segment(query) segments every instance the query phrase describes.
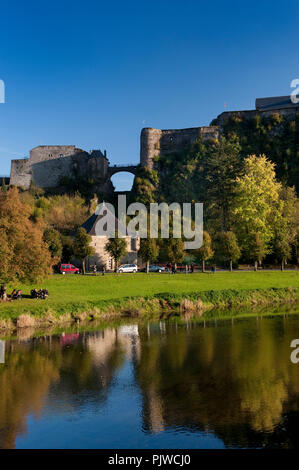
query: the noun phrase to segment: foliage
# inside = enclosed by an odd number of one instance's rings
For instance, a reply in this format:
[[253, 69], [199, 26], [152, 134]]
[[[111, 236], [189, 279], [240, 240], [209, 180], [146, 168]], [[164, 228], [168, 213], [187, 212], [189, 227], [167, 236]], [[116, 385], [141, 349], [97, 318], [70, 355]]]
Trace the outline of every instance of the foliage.
[[66, 195], [59, 195], [48, 197], [43, 196], [32, 201], [33, 206], [32, 210], [33, 214], [32, 213], [33, 220], [43, 219], [48, 226], [53, 228], [64, 234], [70, 234], [79, 227], [89, 217], [89, 208], [86, 204], [84, 199], [78, 194], [72, 196]]
[[227, 232], [221, 232], [217, 234], [215, 241], [215, 253], [216, 257], [219, 261], [230, 262], [230, 270], [232, 270], [232, 263], [237, 262], [241, 255], [241, 250], [240, 250], [236, 236], [231, 230]]
[[47, 228], [44, 232], [43, 239], [47, 244], [49, 248], [52, 258], [57, 264], [60, 259], [61, 259], [62, 253], [62, 242], [61, 237], [58, 231], [54, 230], [56, 229]]
[[248, 247], [248, 259], [255, 262], [255, 263], [259, 262], [260, 265], [267, 252], [267, 250], [266, 245], [264, 240], [261, 236], [260, 233], [251, 233], [249, 238], [248, 241], [249, 242]]
[[149, 238], [142, 238], [140, 241], [140, 247], [138, 255], [143, 259], [141, 260], [147, 263], [147, 272], [148, 270], [149, 263], [150, 261], [154, 261], [157, 259], [159, 250], [158, 251], [158, 246], [156, 240], [152, 238], [148, 237]]
[[114, 238], [109, 238], [109, 239], [106, 244], [105, 249], [108, 252], [115, 262], [116, 266], [116, 270], [118, 269], [118, 265], [121, 258], [125, 255], [127, 251], [126, 246], [126, 240], [123, 238], [118, 237], [118, 233]]
[[87, 234], [86, 230], [81, 227], [77, 230], [76, 234], [73, 247], [74, 252], [74, 256], [79, 259], [82, 263], [83, 268], [83, 272], [85, 275], [85, 259], [88, 257], [92, 256], [95, 252], [94, 248], [91, 245], [91, 236]]
[[214, 253], [214, 251], [212, 248], [212, 242], [211, 237], [207, 231], [203, 231], [203, 242], [202, 246], [198, 249], [194, 250], [194, 254], [198, 260], [202, 261], [202, 268], [204, 272], [205, 266], [205, 261], [206, 261], [213, 257]]
[[150, 170], [146, 168], [138, 167], [137, 170], [132, 189], [128, 203], [137, 201], [142, 203], [147, 206], [151, 203], [156, 201], [156, 195], [155, 193], [159, 183], [158, 172], [154, 170]]
[[[264, 155], [259, 156], [251, 155], [244, 160], [244, 174], [240, 177], [236, 177], [236, 187], [233, 207], [234, 229], [246, 260], [252, 259], [252, 251], [256, 244], [263, 247], [263, 255], [270, 252], [270, 244], [274, 235], [274, 227], [280, 215], [279, 195], [281, 190], [281, 184], [276, 180], [274, 166]], [[257, 233], [260, 238], [254, 238]]]
[[171, 237], [167, 239], [161, 239], [159, 242], [159, 255], [158, 259], [162, 262], [180, 263], [184, 260], [185, 256], [184, 243], [182, 239], [178, 238], [173, 238]]
[[74, 243], [72, 238], [68, 236], [64, 235], [61, 235], [62, 250], [61, 261], [65, 263], [70, 263], [72, 258], [74, 255]]
[[31, 212], [30, 207], [24, 204], [20, 199], [17, 188], [13, 187], [4, 193], [0, 190], [0, 280], [3, 282], [14, 282], [18, 281], [27, 282], [33, 282], [46, 277], [52, 272], [53, 261], [49, 252], [47, 243], [43, 239], [44, 227], [39, 223], [33, 223], [30, 219]]
[[224, 134], [227, 139], [238, 136], [241, 147], [241, 156], [244, 158], [251, 154], [265, 154], [276, 166], [276, 175], [278, 179], [288, 186], [295, 186], [298, 194], [299, 188], [299, 168], [298, 164], [299, 150], [298, 144], [299, 140], [299, 113], [293, 120], [278, 113], [273, 114], [267, 117], [257, 114], [250, 119], [241, 113], [232, 116], [227, 119], [224, 124]]
[[4, 194], [5, 193], [7, 192], [7, 187], [5, 183], [5, 179], [3, 178], [2, 177], [1, 190]]

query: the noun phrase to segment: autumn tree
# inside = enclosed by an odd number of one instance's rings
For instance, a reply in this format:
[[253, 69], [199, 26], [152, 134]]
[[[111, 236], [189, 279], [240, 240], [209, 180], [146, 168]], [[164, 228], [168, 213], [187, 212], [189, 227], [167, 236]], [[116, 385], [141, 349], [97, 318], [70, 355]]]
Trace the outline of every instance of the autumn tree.
[[86, 271], [85, 264], [86, 258], [90, 257], [90, 256], [94, 255], [95, 251], [93, 247], [91, 245], [91, 241], [92, 241], [91, 237], [82, 226], [77, 230], [76, 234], [73, 247], [74, 247], [74, 256], [80, 260], [82, 263], [83, 273], [84, 275]]
[[116, 232], [116, 236], [113, 238], [109, 238], [106, 244], [105, 249], [110, 255], [113, 259], [115, 263], [116, 269], [115, 267], [116, 272], [118, 271], [118, 267], [120, 259], [126, 254], [127, 250], [126, 240], [123, 238], [119, 237], [117, 233]]
[[15, 282], [19, 281], [32, 283], [44, 278], [52, 272], [53, 261], [47, 244], [43, 239], [44, 227], [39, 223], [35, 223], [30, 220], [31, 212], [31, 208], [21, 201], [16, 187], [12, 187], [8, 191], [4, 193], [0, 190], [0, 278], [1, 282]]
[[64, 234], [69, 235], [79, 227], [89, 217], [89, 206], [86, 204], [84, 199], [78, 194], [72, 196], [66, 195], [59, 195], [48, 197], [43, 196], [34, 200], [33, 215], [34, 220], [40, 219], [44, 220], [47, 225]]

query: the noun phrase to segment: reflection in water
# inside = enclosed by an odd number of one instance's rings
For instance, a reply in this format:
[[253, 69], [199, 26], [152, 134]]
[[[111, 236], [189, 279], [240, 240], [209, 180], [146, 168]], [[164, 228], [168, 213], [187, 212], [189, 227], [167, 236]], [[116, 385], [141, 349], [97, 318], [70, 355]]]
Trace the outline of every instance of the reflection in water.
[[[296, 425], [299, 415], [299, 366], [290, 362], [290, 341], [299, 336], [299, 316], [293, 315], [253, 318], [205, 323], [166, 323], [130, 325], [100, 330], [95, 333], [73, 333], [28, 339], [23, 335], [22, 339], [1, 341], [1, 348], [5, 343], [5, 363], [0, 365], [0, 448], [44, 446], [61, 447], [215, 447], [222, 445], [229, 447], [298, 447]], [[58, 422], [62, 433], [57, 433], [55, 426]]]

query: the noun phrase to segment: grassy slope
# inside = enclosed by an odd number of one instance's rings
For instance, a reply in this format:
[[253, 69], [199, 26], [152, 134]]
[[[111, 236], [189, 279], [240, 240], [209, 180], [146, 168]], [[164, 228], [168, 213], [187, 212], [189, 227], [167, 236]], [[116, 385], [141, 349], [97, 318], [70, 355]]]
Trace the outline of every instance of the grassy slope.
[[[0, 318], [16, 318], [22, 313], [33, 313], [41, 315], [48, 309], [60, 314], [78, 312], [95, 306], [100, 308], [109, 302], [118, 300], [122, 302], [127, 297], [149, 297], [162, 293], [177, 294], [175, 295], [197, 293], [204, 291], [225, 291], [232, 289], [239, 291], [254, 289], [284, 288], [291, 287], [299, 288], [299, 272], [230, 272], [213, 274], [178, 274], [174, 275], [168, 274], [129, 274], [117, 275], [109, 274], [104, 276], [79, 276], [71, 275], [67, 276], [55, 275], [37, 287], [47, 288], [51, 296], [45, 301], [28, 299], [0, 304]], [[29, 294], [32, 286], [17, 286], [22, 288], [23, 294]], [[223, 292], [221, 295], [228, 296]]]

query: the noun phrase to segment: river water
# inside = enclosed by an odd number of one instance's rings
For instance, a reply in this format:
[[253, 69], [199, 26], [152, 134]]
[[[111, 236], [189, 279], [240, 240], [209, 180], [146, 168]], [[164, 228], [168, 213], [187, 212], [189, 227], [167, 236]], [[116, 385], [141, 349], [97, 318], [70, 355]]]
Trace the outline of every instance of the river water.
[[94, 332], [81, 332], [75, 329], [63, 333], [33, 337], [24, 329], [17, 338], [8, 338], [0, 340], [0, 448], [226, 448], [299, 447], [299, 365], [291, 362], [291, 341], [299, 336], [299, 314], [289, 313], [276, 316], [254, 316], [240, 319], [203, 322], [187, 321], [148, 323], [130, 323], [108, 328], [100, 327]]

